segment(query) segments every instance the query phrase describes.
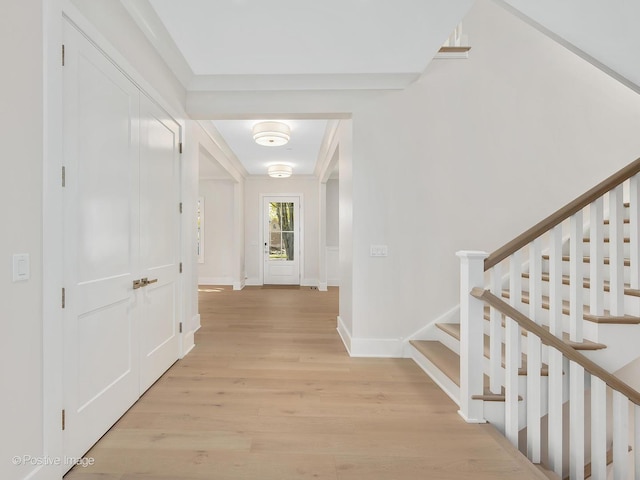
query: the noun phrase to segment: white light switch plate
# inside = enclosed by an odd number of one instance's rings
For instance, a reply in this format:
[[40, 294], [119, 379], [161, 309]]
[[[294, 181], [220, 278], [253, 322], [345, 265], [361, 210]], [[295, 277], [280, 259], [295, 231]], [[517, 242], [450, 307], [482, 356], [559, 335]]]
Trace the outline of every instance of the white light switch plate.
[[30, 277], [30, 258], [29, 254], [13, 254], [13, 282], [24, 281], [28, 280]]
[[385, 245], [371, 245], [370, 248], [370, 256], [375, 257], [386, 257], [388, 254], [388, 247]]

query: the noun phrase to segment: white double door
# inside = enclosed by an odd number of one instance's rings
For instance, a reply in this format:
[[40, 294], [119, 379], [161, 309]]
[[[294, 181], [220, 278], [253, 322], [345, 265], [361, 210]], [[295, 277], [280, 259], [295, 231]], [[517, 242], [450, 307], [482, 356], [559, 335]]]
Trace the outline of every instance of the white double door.
[[117, 67], [70, 24], [65, 23], [64, 36], [66, 57], [63, 76], [65, 185], [63, 189], [64, 207], [64, 332], [63, 397], [65, 413], [64, 452], [66, 456], [81, 457], [179, 356], [179, 258], [180, 236], [179, 185], [179, 125], [143, 94]]

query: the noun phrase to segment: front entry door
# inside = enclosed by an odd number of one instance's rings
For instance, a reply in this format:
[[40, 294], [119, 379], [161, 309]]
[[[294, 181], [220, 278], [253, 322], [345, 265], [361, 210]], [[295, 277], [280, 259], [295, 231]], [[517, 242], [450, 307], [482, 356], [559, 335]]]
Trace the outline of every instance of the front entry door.
[[300, 197], [273, 196], [264, 198], [264, 284], [287, 285], [300, 285]]

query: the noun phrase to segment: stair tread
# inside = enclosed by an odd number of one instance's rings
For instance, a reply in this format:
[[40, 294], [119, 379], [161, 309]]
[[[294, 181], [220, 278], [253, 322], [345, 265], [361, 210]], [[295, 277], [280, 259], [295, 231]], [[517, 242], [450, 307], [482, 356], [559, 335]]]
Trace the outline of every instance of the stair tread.
[[[640, 289], [631, 289], [630, 284], [624, 283], [624, 294], [627, 295], [640, 297]], [[565, 285], [570, 285], [570, 276], [566, 275], [562, 275], [562, 283]], [[583, 280], [583, 288], [590, 288], [590, 279], [585, 277]], [[541, 278], [543, 282], [549, 282], [549, 274], [543, 271]], [[610, 283], [607, 279], [604, 282], [604, 291], [609, 292], [610, 290]], [[528, 272], [522, 273], [522, 277], [527, 279], [531, 278]]]
[[[583, 258], [583, 262], [586, 263], [590, 263], [590, 256], [584, 256]], [[566, 261], [564, 262], [570, 261], [570, 257], [567, 255], [563, 255], [562, 257], [562, 261]], [[610, 264], [610, 258], [608, 257], [604, 257], [604, 262], [605, 266]], [[628, 259], [624, 259], [624, 266], [630, 266], [630, 260]], [[545, 260], [549, 260], [549, 254], [545, 254], [541, 257]]]
[[[640, 324], [640, 317], [633, 316], [629, 315], [617, 316], [610, 315], [609, 311], [604, 310], [603, 315], [592, 315], [589, 310], [589, 307], [585, 305], [584, 308], [583, 319], [594, 323], [625, 324]], [[570, 314], [570, 306], [568, 300], [563, 300], [563, 314], [568, 315]], [[542, 296], [542, 309], [549, 309], [549, 296]], [[528, 292], [522, 291], [522, 302], [528, 305], [529, 301]], [[509, 298], [509, 290], [503, 290], [502, 295], [505, 298]]]
[[[460, 324], [452, 323], [437, 323], [436, 326], [445, 332], [460, 341]], [[488, 335], [484, 335], [484, 346], [483, 353], [486, 358], [490, 358], [490, 338]], [[522, 354], [522, 366], [519, 370], [519, 375], [526, 375], [526, 354]], [[548, 376], [548, 367], [546, 364], [542, 364], [541, 373], [542, 376]], [[502, 365], [504, 368], [504, 362], [505, 346], [503, 342], [502, 347]]]
[[[590, 237], [584, 237], [583, 240], [584, 243], [590, 243], [591, 240]], [[608, 237], [604, 237], [603, 240], [604, 243], [610, 243], [610, 238]], [[623, 240], [624, 243], [630, 243], [630, 238], [628, 237], [624, 237]]]
[[445, 375], [457, 385], [460, 386], [460, 360], [459, 355], [454, 352], [438, 341], [422, 340], [411, 340], [410, 343], [417, 350], [441, 370], [444, 375]]
[[[630, 219], [626, 218], [623, 221], [624, 224], [628, 224], [630, 223]], [[609, 225], [610, 224], [610, 220], [609, 219], [605, 219], [604, 222], [605, 225]]]
[[[608, 347], [604, 344], [599, 343], [584, 339], [583, 342], [574, 342], [570, 340], [570, 334], [567, 332], [563, 332], [562, 340], [568, 345], [572, 347], [577, 350], [588, 350], [590, 351], [604, 349]], [[524, 329], [522, 329], [522, 335], [526, 337], [529, 333]], [[546, 325], [539, 325], [543, 328], [549, 332], [549, 327]], [[504, 327], [504, 321], [503, 324]]]
[[[428, 340], [412, 340], [408, 342], [430, 361], [445, 375], [458, 386], [460, 386], [460, 356], [440, 342]], [[474, 396], [475, 399], [479, 399], [487, 401], [505, 401], [504, 388], [501, 394], [495, 394], [491, 392], [488, 387], [489, 383], [488, 375], [484, 375], [484, 395]], [[523, 400], [520, 396], [518, 400]]]

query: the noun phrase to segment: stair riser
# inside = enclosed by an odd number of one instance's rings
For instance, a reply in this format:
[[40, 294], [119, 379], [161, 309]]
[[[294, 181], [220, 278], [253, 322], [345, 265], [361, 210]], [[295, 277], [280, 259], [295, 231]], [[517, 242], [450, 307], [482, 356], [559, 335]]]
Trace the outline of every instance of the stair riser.
[[[606, 258], [610, 256], [611, 249], [611, 245], [609, 242], [605, 242], [602, 245], [603, 254]], [[623, 252], [624, 258], [630, 258], [630, 243], [623, 243]], [[586, 242], [583, 246], [582, 252], [584, 256], [591, 256], [590, 247], [590, 243]], [[563, 255], [570, 255], [570, 247], [568, 242], [563, 245]]]
[[[624, 312], [629, 315], [640, 316], [640, 297], [629, 295], [624, 295]], [[590, 298], [590, 289], [582, 288], [582, 299], [584, 305], [588, 305], [591, 303]], [[604, 309], [610, 310], [610, 303], [611, 296], [610, 292], [603, 291]], [[570, 286], [562, 284], [562, 298], [567, 301], [570, 297]], [[543, 297], [544, 296], [549, 296], [549, 282], [542, 282], [541, 287]], [[528, 279], [523, 279], [523, 290], [529, 290]]]
[[597, 341], [602, 343], [608, 345], [608, 348], [597, 351], [583, 351], [580, 352], [589, 358], [609, 372], [615, 372], [632, 361], [638, 358], [638, 346], [640, 343], [640, 325], [599, 325]]
[[[566, 261], [562, 261], [562, 275], [570, 275], [570, 262]], [[583, 261], [583, 278], [590, 278], [590, 264]], [[603, 265], [602, 272], [604, 280], [610, 280], [610, 265]], [[623, 267], [624, 275], [624, 283], [630, 283], [630, 267]], [[542, 268], [543, 272], [549, 272], [549, 260], [542, 259]]]
[[[603, 237], [608, 237], [609, 239], [611, 235], [611, 231], [610, 224], [604, 224], [603, 227]], [[630, 235], [630, 224], [628, 223], [624, 223], [623, 226], [623, 236], [625, 237], [629, 237]], [[588, 238], [590, 234], [590, 229], [589, 231], [588, 227], [584, 233], [584, 238]], [[630, 219], [627, 213], [625, 216], [626, 219]]]

